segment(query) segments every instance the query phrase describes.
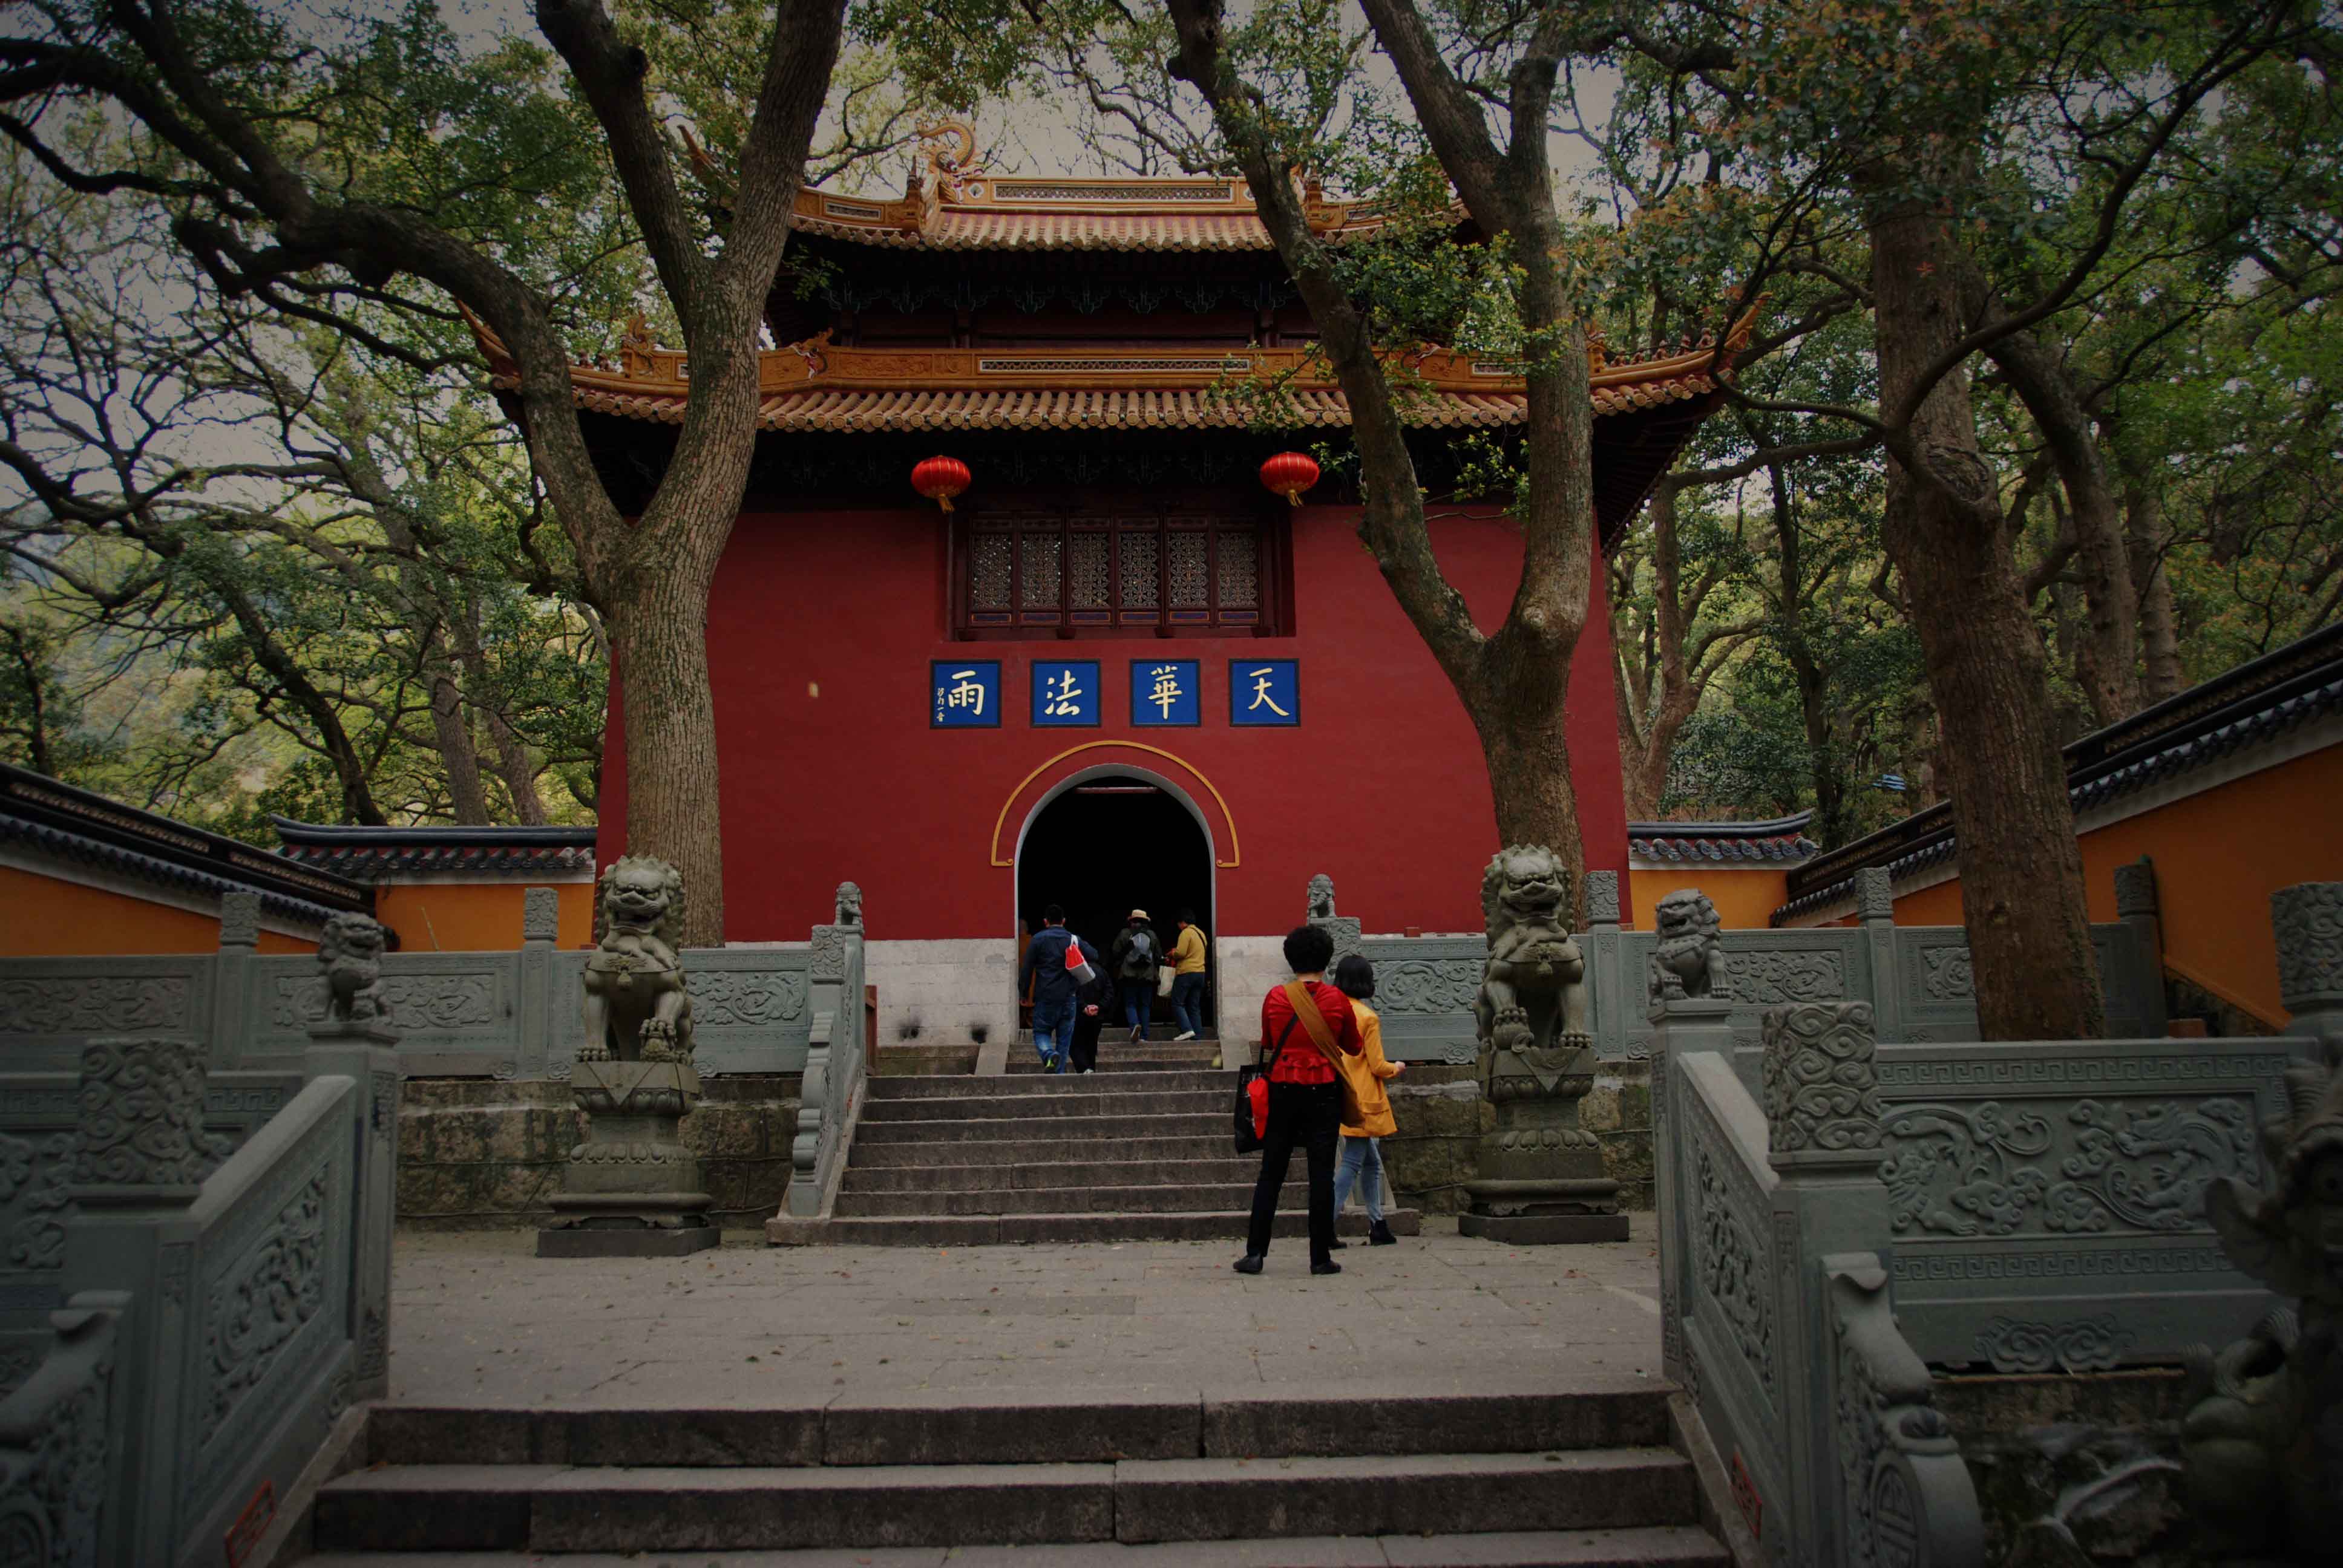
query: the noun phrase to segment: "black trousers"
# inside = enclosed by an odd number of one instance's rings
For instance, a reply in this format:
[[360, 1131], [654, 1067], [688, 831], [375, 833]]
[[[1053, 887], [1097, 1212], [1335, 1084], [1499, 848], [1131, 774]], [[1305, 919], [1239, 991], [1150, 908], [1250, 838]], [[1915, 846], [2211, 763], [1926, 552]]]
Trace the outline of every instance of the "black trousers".
[[1094, 1015], [1083, 1013], [1080, 1010], [1085, 1004], [1078, 996], [1073, 1005], [1077, 1010], [1071, 1046], [1069, 1070], [1076, 1073], [1095, 1070], [1100, 1038], [1106, 1020], [1106, 1003], [1100, 1003], [1100, 1012]]
[[1303, 1085], [1271, 1082], [1268, 1121], [1252, 1211], [1247, 1251], [1253, 1256], [1267, 1253], [1274, 1218], [1294, 1147], [1302, 1147], [1307, 1161], [1310, 1257], [1313, 1262], [1330, 1261], [1334, 1231], [1332, 1187], [1341, 1125], [1341, 1092], [1340, 1084]]

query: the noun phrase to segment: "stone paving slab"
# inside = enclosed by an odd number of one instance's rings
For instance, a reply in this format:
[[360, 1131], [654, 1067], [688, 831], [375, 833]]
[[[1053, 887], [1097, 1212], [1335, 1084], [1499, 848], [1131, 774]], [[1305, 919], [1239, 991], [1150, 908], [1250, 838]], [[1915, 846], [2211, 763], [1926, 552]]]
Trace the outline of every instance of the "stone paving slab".
[[1656, 1383], [1661, 1380], [1656, 1249], [1649, 1214], [1637, 1214], [1628, 1242], [1520, 1249], [1457, 1236], [1441, 1220], [1397, 1247], [1350, 1247], [1342, 1276], [1310, 1277], [1303, 1245], [1280, 1241], [1257, 1278], [1229, 1270], [1238, 1249], [1221, 1241], [974, 1248], [768, 1248], [751, 1232], [729, 1233], [722, 1249], [677, 1260], [536, 1259], [533, 1232], [399, 1233], [394, 1249], [391, 1401], [438, 1405], [800, 1409], [971, 1395], [1078, 1403], [1109, 1398], [1236, 1398], [1263, 1390], [1532, 1392]]

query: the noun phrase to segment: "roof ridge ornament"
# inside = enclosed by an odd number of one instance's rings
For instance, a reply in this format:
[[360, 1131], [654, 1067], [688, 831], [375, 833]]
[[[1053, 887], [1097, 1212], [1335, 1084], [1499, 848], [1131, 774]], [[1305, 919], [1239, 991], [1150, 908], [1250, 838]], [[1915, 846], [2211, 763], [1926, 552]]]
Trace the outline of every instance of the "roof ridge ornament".
[[[988, 168], [979, 151], [979, 145], [972, 124], [958, 119], [920, 122], [914, 130], [923, 147], [928, 178], [935, 186], [935, 199], [953, 203], [982, 199], [986, 192], [980, 177]], [[957, 142], [956, 151], [947, 144]]]

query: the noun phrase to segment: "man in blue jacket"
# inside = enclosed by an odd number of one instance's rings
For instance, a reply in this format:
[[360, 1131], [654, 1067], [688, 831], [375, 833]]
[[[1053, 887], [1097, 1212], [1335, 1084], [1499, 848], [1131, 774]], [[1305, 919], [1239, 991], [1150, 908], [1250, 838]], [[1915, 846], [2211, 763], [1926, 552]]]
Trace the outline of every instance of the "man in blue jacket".
[[1063, 908], [1052, 903], [1043, 910], [1045, 926], [1030, 942], [1020, 971], [1020, 992], [1031, 995], [1034, 1040], [1044, 1070], [1056, 1074], [1066, 1071], [1079, 1006], [1077, 980], [1068, 968], [1069, 949], [1076, 950], [1094, 970], [1103, 962], [1091, 945], [1065, 929]]

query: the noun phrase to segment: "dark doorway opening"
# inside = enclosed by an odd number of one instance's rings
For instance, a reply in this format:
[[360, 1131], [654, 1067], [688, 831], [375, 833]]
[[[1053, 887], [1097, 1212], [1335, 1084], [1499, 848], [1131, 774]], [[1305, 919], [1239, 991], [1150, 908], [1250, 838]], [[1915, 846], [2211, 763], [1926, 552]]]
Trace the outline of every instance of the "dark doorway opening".
[[[1178, 912], [1188, 908], [1208, 939], [1212, 935], [1212, 853], [1202, 825], [1180, 799], [1142, 778], [1110, 775], [1085, 780], [1051, 799], [1032, 821], [1021, 846], [1017, 868], [1018, 915], [1030, 931], [1041, 930], [1044, 909], [1052, 902], [1065, 909], [1069, 927], [1105, 956], [1133, 907], [1148, 910], [1166, 953], [1176, 938]], [[1159, 1002], [1155, 1016], [1169, 1020], [1168, 1003]]]

